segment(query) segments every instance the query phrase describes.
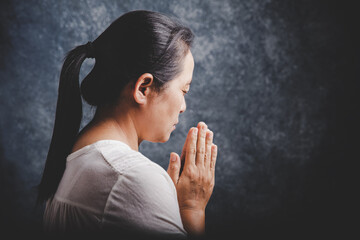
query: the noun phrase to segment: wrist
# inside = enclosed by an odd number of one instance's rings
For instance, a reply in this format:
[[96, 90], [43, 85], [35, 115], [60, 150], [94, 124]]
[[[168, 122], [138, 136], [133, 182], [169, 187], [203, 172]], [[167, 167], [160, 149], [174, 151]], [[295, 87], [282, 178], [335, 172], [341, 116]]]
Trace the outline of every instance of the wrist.
[[179, 210], [181, 211], [180, 212], [182, 220], [184, 227], [188, 234], [193, 235], [203, 235], [205, 232], [205, 210], [200, 209], [196, 209], [184, 208]]

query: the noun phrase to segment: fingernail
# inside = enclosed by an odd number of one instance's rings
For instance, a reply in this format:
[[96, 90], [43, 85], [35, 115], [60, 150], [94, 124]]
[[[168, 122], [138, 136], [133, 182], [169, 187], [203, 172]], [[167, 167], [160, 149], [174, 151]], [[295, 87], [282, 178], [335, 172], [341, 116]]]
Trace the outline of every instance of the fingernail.
[[176, 161], [176, 157], [173, 153], [171, 156], [171, 161], [174, 161], [172, 162]]
[[197, 135], [198, 129], [196, 127], [193, 132], [194, 135]]

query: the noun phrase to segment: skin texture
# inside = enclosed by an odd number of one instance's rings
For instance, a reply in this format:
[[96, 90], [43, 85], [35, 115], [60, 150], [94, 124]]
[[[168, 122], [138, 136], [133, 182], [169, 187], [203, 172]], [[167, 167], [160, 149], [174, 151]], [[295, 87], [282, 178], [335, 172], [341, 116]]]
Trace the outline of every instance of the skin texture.
[[[213, 132], [209, 130], [204, 122], [200, 122], [196, 128], [192, 128], [190, 129], [180, 157], [175, 153], [171, 153], [170, 162], [168, 169], [168, 173], [176, 186], [180, 211], [184, 227], [188, 233], [195, 235], [201, 235], [205, 233], [205, 209], [213, 190], [215, 179], [215, 166], [217, 155], [217, 146], [213, 142]], [[183, 163], [183, 170], [180, 175], [180, 170]]]
[[[133, 150], [138, 151], [139, 144], [144, 140], [155, 142], [167, 142], [178, 121], [179, 114], [186, 110], [185, 94], [189, 91], [194, 67], [194, 60], [190, 49], [183, 60], [183, 71], [166, 85], [165, 89], [158, 93], [153, 89], [154, 79], [151, 73], [145, 73], [140, 76], [134, 85], [129, 83], [123, 90], [115, 107], [98, 108], [93, 119], [80, 133], [78, 138], [73, 147], [72, 152], [99, 140], [108, 139], [119, 140], [129, 145]], [[182, 151], [181, 156], [173, 152], [170, 154], [171, 158], [167, 172], [176, 186], [181, 217], [185, 230], [191, 235], [202, 235], [205, 231], [205, 209], [213, 190], [214, 184], [215, 165], [217, 153], [217, 146], [213, 144], [213, 132], [208, 129], [205, 123], [201, 122], [197, 126], [190, 129]]]
[[166, 88], [162, 92], [158, 93], [153, 89], [154, 81], [152, 74], [148, 73], [144, 73], [139, 77], [134, 86], [129, 83], [122, 91], [116, 107], [98, 108], [93, 120], [82, 130], [77, 141], [73, 148], [73, 152], [97, 140], [106, 139], [113, 139], [122, 141], [126, 143], [133, 149], [138, 151], [138, 147], [143, 140], [154, 142], [166, 142], [170, 137], [174, 125], [178, 123], [178, 115], [186, 110], [185, 94], [189, 89], [194, 67], [194, 58], [189, 50], [183, 61], [183, 71], [176, 77], [168, 83]]

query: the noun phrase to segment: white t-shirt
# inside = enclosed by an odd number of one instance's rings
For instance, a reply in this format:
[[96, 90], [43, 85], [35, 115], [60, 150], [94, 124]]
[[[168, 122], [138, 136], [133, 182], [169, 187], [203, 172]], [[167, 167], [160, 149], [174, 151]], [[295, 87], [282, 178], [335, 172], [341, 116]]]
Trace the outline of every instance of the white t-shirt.
[[45, 232], [60, 232], [96, 230], [102, 231], [107, 230], [122, 230], [146, 233], [168, 234], [185, 238], [187, 234], [182, 224], [175, 186], [168, 174], [162, 167], [150, 160], [141, 153], [131, 149], [127, 144], [117, 140], [101, 140], [84, 147], [68, 155], [64, 174], [53, 199], [47, 201], [43, 220]]

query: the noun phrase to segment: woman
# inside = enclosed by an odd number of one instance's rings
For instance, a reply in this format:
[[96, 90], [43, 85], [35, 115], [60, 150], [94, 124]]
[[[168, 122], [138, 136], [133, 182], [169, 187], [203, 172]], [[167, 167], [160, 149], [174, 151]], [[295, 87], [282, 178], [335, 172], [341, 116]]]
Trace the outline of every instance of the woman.
[[[194, 37], [191, 31], [177, 21], [159, 13], [139, 10], [124, 14], [111, 24], [95, 41], [77, 47], [67, 54], [61, 73], [55, 123], [52, 139], [38, 195], [39, 202], [46, 202], [44, 217], [44, 227], [46, 231], [54, 232], [85, 231], [127, 231], [150, 234], [164, 234], [174, 236], [182, 236], [203, 234], [205, 229], [205, 208], [212, 193], [214, 182], [214, 171], [217, 153], [217, 146], [213, 144], [213, 134], [203, 122], [190, 129], [180, 157], [175, 153], [171, 153], [169, 166], [167, 171], [138, 152], [138, 147], [143, 140], [154, 142], [166, 142], [178, 121], [178, 115], [186, 110], [185, 95], [189, 90], [194, 67], [194, 61], [190, 49]], [[82, 103], [81, 96], [91, 105], [96, 107], [96, 113], [91, 122], [78, 133], [82, 116]], [[78, 81], [81, 64], [88, 57], [95, 58], [95, 66], [82, 82], [80, 88]]]

